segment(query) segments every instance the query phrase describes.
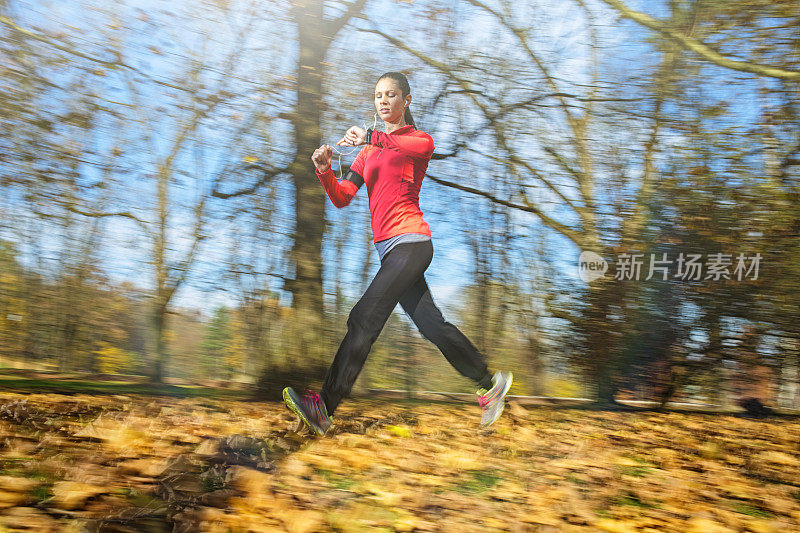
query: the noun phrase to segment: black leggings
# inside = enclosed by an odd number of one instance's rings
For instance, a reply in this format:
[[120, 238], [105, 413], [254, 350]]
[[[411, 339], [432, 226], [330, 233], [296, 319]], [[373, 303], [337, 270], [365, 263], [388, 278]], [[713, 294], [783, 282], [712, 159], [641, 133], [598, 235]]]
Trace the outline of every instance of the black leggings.
[[383, 257], [380, 268], [364, 294], [351, 311], [347, 320], [348, 330], [325, 377], [320, 395], [325, 403], [329, 416], [333, 413], [343, 398], [348, 396], [372, 346], [398, 302], [416, 325], [422, 335], [437, 346], [446, 358], [457, 371], [487, 389], [491, 388], [492, 383], [485, 359], [461, 331], [445, 320], [433, 300], [424, 276], [425, 271], [431, 262], [433, 255], [432, 240], [418, 242], [399, 243]]

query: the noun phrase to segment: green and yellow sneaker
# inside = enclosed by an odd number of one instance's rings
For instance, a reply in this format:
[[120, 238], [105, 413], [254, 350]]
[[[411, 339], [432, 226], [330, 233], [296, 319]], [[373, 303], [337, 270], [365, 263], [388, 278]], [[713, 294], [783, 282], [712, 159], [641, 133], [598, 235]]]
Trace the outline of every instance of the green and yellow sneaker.
[[481, 424], [483, 428], [487, 427], [496, 421], [500, 416], [504, 408], [505, 402], [504, 398], [512, 384], [513, 376], [511, 372], [498, 372], [492, 377], [493, 387], [488, 391], [482, 388], [477, 391], [478, 398], [478, 402], [482, 409]]
[[283, 391], [283, 398], [286, 406], [300, 418], [312, 431], [318, 435], [324, 435], [332, 423], [331, 418], [328, 416], [325, 404], [318, 393], [308, 390], [306, 394], [301, 397], [290, 387], [286, 387]]

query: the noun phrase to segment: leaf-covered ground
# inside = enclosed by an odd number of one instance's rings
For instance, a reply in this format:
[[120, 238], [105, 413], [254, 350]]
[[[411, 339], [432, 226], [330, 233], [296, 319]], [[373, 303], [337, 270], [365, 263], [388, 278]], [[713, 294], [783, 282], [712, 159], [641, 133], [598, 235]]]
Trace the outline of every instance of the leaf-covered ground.
[[705, 533], [731, 531], [800, 531], [800, 419], [785, 418], [759, 420], [712, 414], [599, 411], [510, 405], [492, 430], [477, 431], [478, 405], [348, 400], [338, 409], [335, 428], [323, 439], [294, 433], [294, 418], [281, 404], [195, 399], [6, 393], [0, 394], [0, 531], [174, 531], [178, 532], [317, 531], [672, 531]]

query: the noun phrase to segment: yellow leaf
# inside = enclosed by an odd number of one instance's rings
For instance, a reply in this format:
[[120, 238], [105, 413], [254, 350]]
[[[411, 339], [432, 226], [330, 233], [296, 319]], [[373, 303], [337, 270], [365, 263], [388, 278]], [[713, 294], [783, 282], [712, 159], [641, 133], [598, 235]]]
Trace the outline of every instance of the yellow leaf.
[[362, 489], [370, 494], [369, 498], [387, 507], [393, 507], [399, 505], [402, 499], [402, 495], [395, 491], [383, 490], [385, 489], [373, 483], [369, 482], [362, 485]]
[[285, 461], [283, 465], [283, 470], [293, 476], [300, 477], [308, 475], [314, 470], [310, 466], [298, 458], [290, 456]]
[[300, 459], [305, 461], [310, 465], [320, 469], [331, 470], [335, 470], [341, 468], [341, 461], [335, 459], [327, 456], [310, 453], [303, 453], [301, 454], [296, 454]]
[[397, 436], [402, 437], [411, 437], [412, 433], [408, 427], [390, 425], [385, 427], [389, 432]]
[[558, 516], [552, 511], [548, 509], [541, 509], [535, 512], [529, 512], [520, 516], [520, 521], [533, 524], [538, 524], [556, 527], [563, 524]]
[[572, 460], [563, 459], [559, 460], [555, 460], [549, 464], [554, 468], [561, 468], [573, 470], [579, 470], [584, 468], [588, 465], [585, 462], [577, 460]]
[[0, 492], [0, 509], [6, 509], [4, 508], [14, 507], [26, 501], [29, 497], [26, 493], [16, 492]]
[[627, 523], [620, 520], [606, 519], [601, 519], [594, 524], [598, 529], [614, 533], [634, 533], [638, 530]]
[[702, 457], [709, 459], [720, 459], [723, 455], [722, 447], [718, 444], [716, 442], [708, 441], [699, 446], [699, 452]]
[[316, 511], [306, 510], [288, 510], [280, 517], [287, 529], [291, 533], [308, 533], [319, 530], [324, 521], [324, 516], [320, 513]]
[[795, 466], [800, 465], [800, 461], [795, 457], [785, 453], [777, 451], [766, 451], [759, 454], [758, 456], [761, 460], [772, 463], [788, 466]]
[[488, 517], [481, 520], [486, 527], [501, 530], [505, 530], [507, 527], [507, 523], [503, 521], [496, 518]]
[[761, 519], [755, 519], [747, 522], [746, 526], [748, 530], [754, 533], [778, 533], [781, 529], [780, 525], [767, 520]]
[[52, 490], [54, 507], [67, 510], [70, 510], [82, 507], [88, 498], [107, 492], [106, 488], [101, 487], [84, 483], [68, 481], [61, 481], [54, 484]]
[[732, 533], [735, 531], [712, 520], [705, 518], [693, 518], [688, 521], [686, 525], [686, 533]]
[[243, 492], [251, 494], [266, 493], [272, 485], [272, 476], [254, 469], [238, 465], [229, 468], [227, 474], [227, 480], [231, 486]]
[[0, 493], [7, 491], [17, 493], [25, 493], [40, 485], [40, 482], [35, 480], [19, 477], [8, 476], [0, 476]]
[[122, 473], [146, 476], [149, 477], [156, 477], [162, 474], [165, 470], [167, 465], [165, 461], [163, 460], [151, 458], [142, 458], [125, 461], [119, 464], [118, 467]]
[[337, 470], [344, 466], [349, 466], [359, 470], [367, 469], [376, 463], [376, 457], [372, 451], [357, 448], [346, 448], [330, 450], [331, 459], [339, 459], [338, 465], [328, 469]]
[[453, 451], [445, 452], [440, 458], [440, 464], [448, 468], [452, 468], [458, 470], [479, 470], [484, 466], [484, 462], [480, 460], [471, 454], [457, 450], [451, 450]]

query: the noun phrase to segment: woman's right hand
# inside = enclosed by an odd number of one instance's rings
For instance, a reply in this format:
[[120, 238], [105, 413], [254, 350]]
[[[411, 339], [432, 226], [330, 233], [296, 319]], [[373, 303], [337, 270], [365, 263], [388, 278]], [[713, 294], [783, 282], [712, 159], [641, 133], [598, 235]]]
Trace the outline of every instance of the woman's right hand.
[[328, 145], [323, 145], [316, 149], [311, 158], [317, 169], [320, 173], [325, 172], [329, 169], [333, 153], [332, 147]]

